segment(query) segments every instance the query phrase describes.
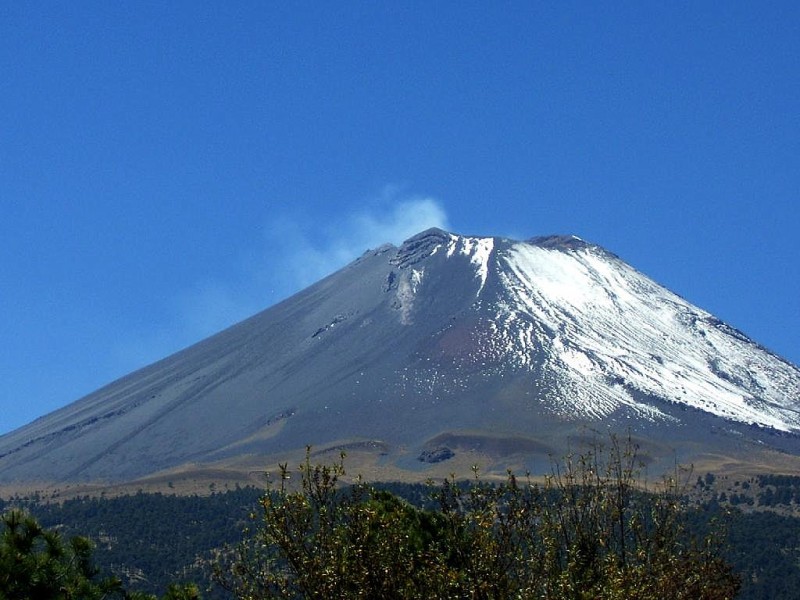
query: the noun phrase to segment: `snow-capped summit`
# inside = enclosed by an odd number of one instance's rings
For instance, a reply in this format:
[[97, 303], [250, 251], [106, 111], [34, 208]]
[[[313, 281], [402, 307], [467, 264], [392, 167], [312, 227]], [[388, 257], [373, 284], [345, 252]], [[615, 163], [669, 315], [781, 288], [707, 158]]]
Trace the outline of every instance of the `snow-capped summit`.
[[433, 462], [465, 456], [487, 460], [491, 469], [546, 464], [546, 455], [563, 451], [586, 428], [630, 433], [642, 442], [650, 459], [687, 460], [713, 455], [744, 463], [777, 449], [789, 457], [800, 453], [800, 370], [709, 314], [649, 279], [603, 248], [573, 236], [544, 236], [521, 241], [495, 237], [471, 237], [431, 228], [398, 246], [384, 245], [287, 300], [219, 334], [133, 374], [0, 439], [0, 482], [16, 480], [61, 481], [128, 480], [162, 471], [186, 472], [190, 465], [248, 471], [310, 444], [318, 448], [347, 448], [373, 457], [373, 466], [391, 478], [403, 473], [425, 474]]
[[[466, 238], [433, 230], [409, 240], [400, 250], [404, 260], [400, 267], [411, 264], [417, 292], [424, 294], [425, 261], [439, 253], [468, 257], [477, 285], [475, 310], [493, 334], [477, 341], [472, 351], [511, 372], [544, 370], [556, 391], [549, 409], [567, 416], [603, 419], [623, 409], [647, 420], [677, 420], [647, 399], [652, 398], [701, 410], [730, 420], [788, 431], [800, 430], [799, 369], [765, 350], [735, 330], [646, 277], [610, 253], [575, 236], [545, 236], [522, 242], [492, 238]], [[489, 280], [494, 281], [490, 291], [483, 293]], [[404, 320], [413, 318], [410, 310]]]

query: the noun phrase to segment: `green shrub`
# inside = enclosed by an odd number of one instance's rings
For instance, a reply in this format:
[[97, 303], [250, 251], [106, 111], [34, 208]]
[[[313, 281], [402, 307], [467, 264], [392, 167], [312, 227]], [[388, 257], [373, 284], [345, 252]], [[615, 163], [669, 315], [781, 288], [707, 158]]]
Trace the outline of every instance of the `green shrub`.
[[281, 466], [279, 484], [262, 498], [252, 531], [238, 548], [218, 561], [215, 579], [239, 599], [283, 598], [482, 599], [536, 598], [540, 599], [713, 600], [734, 598], [740, 581], [720, 555], [720, 539], [716, 534], [696, 541], [685, 533], [677, 478], [667, 479], [657, 493], [645, 491], [638, 476], [635, 446], [612, 438], [608, 449], [596, 446], [581, 455], [564, 458], [543, 482], [521, 481], [511, 472], [503, 484], [493, 485], [476, 478], [465, 487], [452, 478], [433, 490], [435, 509], [419, 509], [391, 494], [360, 482], [344, 489], [339, 484], [344, 471], [344, 455], [333, 465], [311, 465], [310, 450], [300, 471], [300, 489], [289, 488], [291, 473], [286, 464]]

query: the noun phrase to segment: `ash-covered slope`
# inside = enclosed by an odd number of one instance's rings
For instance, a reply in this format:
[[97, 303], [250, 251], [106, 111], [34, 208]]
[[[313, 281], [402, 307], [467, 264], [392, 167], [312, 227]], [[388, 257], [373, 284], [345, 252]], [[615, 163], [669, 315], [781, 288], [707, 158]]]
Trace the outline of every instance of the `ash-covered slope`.
[[383, 246], [280, 304], [175, 355], [128, 376], [64, 408], [0, 438], [0, 481], [125, 481], [189, 463], [208, 464], [248, 456], [257, 459], [304, 447], [334, 445], [373, 449], [384, 465], [419, 470], [421, 460], [443, 460], [465, 449], [477, 449], [503, 463], [530, 465], [533, 460], [564, 448], [569, 436], [585, 425], [633, 432], [673, 458], [774, 446], [790, 452], [800, 451], [800, 370], [639, 273], [611, 253], [573, 237], [544, 237], [522, 242], [498, 238], [473, 238], [430, 229], [406, 241], [401, 247]]

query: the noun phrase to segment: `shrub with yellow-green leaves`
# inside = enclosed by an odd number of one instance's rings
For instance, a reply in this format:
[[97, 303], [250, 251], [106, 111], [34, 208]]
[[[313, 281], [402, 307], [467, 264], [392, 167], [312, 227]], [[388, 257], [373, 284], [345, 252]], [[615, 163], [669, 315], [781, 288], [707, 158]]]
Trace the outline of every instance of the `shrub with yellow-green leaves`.
[[344, 455], [333, 465], [313, 465], [308, 455], [300, 470], [300, 489], [289, 487], [290, 469], [282, 464], [277, 487], [263, 497], [246, 541], [217, 566], [216, 579], [239, 599], [286, 598], [476, 599], [721, 600], [735, 597], [740, 581], [720, 555], [721, 539], [717, 534], [703, 539], [690, 539], [683, 526], [684, 510], [677, 478], [667, 479], [657, 492], [649, 492], [638, 478], [636, 447], [613, 437], [607, 449], [599, 446], [555, 464], [549, 476], [538, 482], [509, 473], [506, 481], [496, 486], [476, 478], [466, 486], [451, 479], [432, 489], [435, 505], [420, 509], [391, 494], [360, 482], [348, 487], [340, 486]]

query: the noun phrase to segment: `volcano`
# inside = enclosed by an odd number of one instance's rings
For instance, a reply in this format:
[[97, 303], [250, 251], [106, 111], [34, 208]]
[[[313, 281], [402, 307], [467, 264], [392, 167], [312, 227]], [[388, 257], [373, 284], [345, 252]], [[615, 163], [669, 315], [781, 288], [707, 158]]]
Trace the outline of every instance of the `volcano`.
[[27, 481], [48, 484], [140, 481], [202, 470], [246, 475], [311, 446], [316, 453], [343, 449], [362, 458], [364, 467], [377, 477], [419, 476], [475, 461], [491, 472], [522, 468], [536, 472], [590, 434], [614, 432], [633, 436], [647, 461], [660, 464], [706, 460], [747, 465], [797, 464], [800, 453], [800, 370], [718, 319], [649, 279], [607, 250], [572, 236], [550, 236], [521, 241], [495, 237], [468, 237], [431, 228], [402, 243], [370, 250], [347, 266], [275, 306], [171, 356], [131, 374], [0, 439], [0, 483]]

